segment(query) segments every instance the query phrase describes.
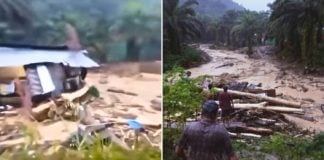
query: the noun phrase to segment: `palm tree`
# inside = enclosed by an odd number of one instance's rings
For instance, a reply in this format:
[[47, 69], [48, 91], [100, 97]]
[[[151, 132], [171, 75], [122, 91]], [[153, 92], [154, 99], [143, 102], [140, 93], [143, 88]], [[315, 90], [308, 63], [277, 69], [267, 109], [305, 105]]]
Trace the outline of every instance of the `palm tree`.
[[175, 54], [181, 54], [181, 44], [183, 41], [192, 39], [199, 36], [202, 29], [202, 26], [195, 16], [195, 12], [192, 6], [194, 5], [198, 5], [198, 2], [195, 0], [189, 0], [185, 1], [182, 5], [179, 5], [179, 0], [165, 0], [163, 7], [163, 18], [164, 40], [164, 44], [166, 44], [166, 50]]
[[29, 6], [27, 5], [27, 1], [19, 0], [0, 0], [0, 38], [6, 41], [14, 40], [14, 41], [18, 40], [22, 40], [23, 38], [21, 35], [28, 33], [29, 29], [31, 29], [32, 15]]
[[14, 24], [24, 25], [30, 23], [32, 15], [29, 9], [26, 1], [20, 0], [0, 0], [0, 21], [3, 22], [8, 22]]
[[279, 50], [287, 50], [292, 53], [297, 53], [297, 58], [301, 57], [302, 60], [305, 65], [313, 65], [313, 54], [318, 45], [321, 41], [322, 34], [323, 6], [323, 2], [318, 0], [277, 0], [271, 5], [272, 13], [270, 19], [270, 32], [276, 40], [276, 46], [278, 46]]
[[231, 32], [233, 35], [238, 37], [245, 42], [248, 48], [247, 53], [249, 56], [252, 55], [253, 51], [252, 48], [253, 46], [253, 42], [256, 36], [256, 34], [259, 29], [259, 23], [258, 14], [255, 12], [246, 11], [240, 16], [236, 25], [232, 28]]
[[218, 32], [220, 37], [219, 37], [222, 42], [228, 46], [233, 46], [233, 40], [231, 34], [231, 30], [236, 24], [237, 20], [241, 13], [240, 11], [230, 10], [229, 9], [220, 19], [220, 21], [218, 25]]

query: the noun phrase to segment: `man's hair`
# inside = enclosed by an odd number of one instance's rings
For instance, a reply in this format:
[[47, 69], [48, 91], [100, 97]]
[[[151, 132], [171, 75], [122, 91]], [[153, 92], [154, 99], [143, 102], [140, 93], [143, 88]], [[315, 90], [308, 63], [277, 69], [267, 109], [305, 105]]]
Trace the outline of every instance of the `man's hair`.
[[205, 102], [202, 107], [202, 116], [209, 119], [214, 120], [216, 119], [218, 111], [218, 105], [215, 101], [211, 100], [209, 100]]
[[229, 87], [225, 86], [223, 88], [224, 92], [227, 92], [228, 88]]

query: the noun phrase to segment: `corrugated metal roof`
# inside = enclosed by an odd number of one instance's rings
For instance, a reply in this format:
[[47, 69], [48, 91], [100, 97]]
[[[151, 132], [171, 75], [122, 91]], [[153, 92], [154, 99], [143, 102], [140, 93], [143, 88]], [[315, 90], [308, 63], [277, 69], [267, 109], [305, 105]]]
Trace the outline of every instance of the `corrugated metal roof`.
[[62, 63], [69, 66], [74, 67], [84, 67], [88, 68], [93, 67], [99, 67], [99, 65], [91, 59], [89, 58], [85, 55], [86, 51], [84, 50], [79, 51], [63, 50], [49, 50], [29, 49], [23, 48], [25, 49], [16, 48], [0, 47], [0, 67], [17, 66], [32, 64], [39, 63]]

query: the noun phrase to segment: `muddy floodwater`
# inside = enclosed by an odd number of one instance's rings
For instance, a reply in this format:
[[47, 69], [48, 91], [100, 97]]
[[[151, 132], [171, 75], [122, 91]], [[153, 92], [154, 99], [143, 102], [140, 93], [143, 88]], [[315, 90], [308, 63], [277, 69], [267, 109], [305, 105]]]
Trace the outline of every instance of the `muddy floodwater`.
[[[305, 111], [305, 116], [314, 118], [314, 122], [307, 121], [291, 116], [288, 117], [299, 126], [306, 129], [314, 129], [318, 131], [324, 131], [324, 115], [319, 106], [324, 103], [324, 77], [312, 75], [305, 75], [300, 71], [296, 70], [295, 64], [285, 64], [284, 62], [280, 61], [271, 54], [263, 54], [258, 52], [256, 58], [250, 58], [245, 54], [235, 51], [226, 50], [210, 49], [208, 44], [201, 44], [200, 49], [204, 51], [212, 57], [212, 59], [209, 63], [201, 65], [201, 66], [189, 69], [194, 77], [205, 75], [219, 76], [225, 73], [238, 75], [236, 81], [247, 82], [254, 84], [262, 83], [262, 89], [276, 89], [276, 94], [281, 96], [282, 98], [293, 101], [297, 101], [303, 103], [302, 107]], [[264, 49], [261, 46], [260, 49]]]
[[[124, 122], [130, 119], [135, 119], [146, 127], [149, 133], [149, 136], [154, 146], [161, 147], [161, 132], [160, 125], [162, 124], [161, 105], [161, 77], [160, 70], [161, 62], [149, 62], [137, 63], [132, 63], [104, 64], [98, 69], [89, 71], [87, 76], [86, 81], [89, 86], [94, 86], [100, 91], [100, 97], [88, 106], [91, 110], [93, 115], [97, 115], [103, 119], [107, 119], [118, 125], [114, 125], [113, 131], [118, 135], [123, 136], [130, 130], [128, 126]], [[73, 133], [77, 131], [78, 121], [61, 120], [48, 124], [44, 122], [30, 122], [33, 127], [35, 127], [35, 131], [39, 133], [40, 138], [38, 143], [43, 143], [46, 141], [65, 141]], [[28, 122], [28, 120], [20, 115], [8, 117], [0, 117], [0, 130], [3, 124], [7, 124], [9, 126], [13, 126], [17, 123], [21, 123]], [[23, 135], [18, 137], [2, 141], [0, 137], [0, 146], [15, 145], [25, 142]], [[153, 100], [157, 104], [153, 105]]]

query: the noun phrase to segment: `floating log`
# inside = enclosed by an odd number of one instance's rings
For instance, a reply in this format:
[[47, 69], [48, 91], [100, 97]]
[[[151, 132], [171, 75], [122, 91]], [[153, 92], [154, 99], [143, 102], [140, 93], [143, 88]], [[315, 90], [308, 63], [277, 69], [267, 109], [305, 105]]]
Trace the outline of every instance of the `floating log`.
[[[229, 93], [235, 96], [246, 97], [251, 98], [255, 98], [261, 101], [266, 101], [271, 103], [274, 104], [280, 105], [287, 106], [295, 108], [300, 108], [301, 106], [301, 104], [296, 102], [292, 102], [282, 99], [276, 98], [265, 96], [259, 95], [243, 92], [238, 91], [228, 90], [228, 94]], [[218, 88], [219, 91], [222, 91], [223, 89]]]
[[125, 91], [120, 89], [107, 89], [108, 92], [111, 92], [124, 94], [133, 96], [137, 96], [138, 94], [130, 92]]

